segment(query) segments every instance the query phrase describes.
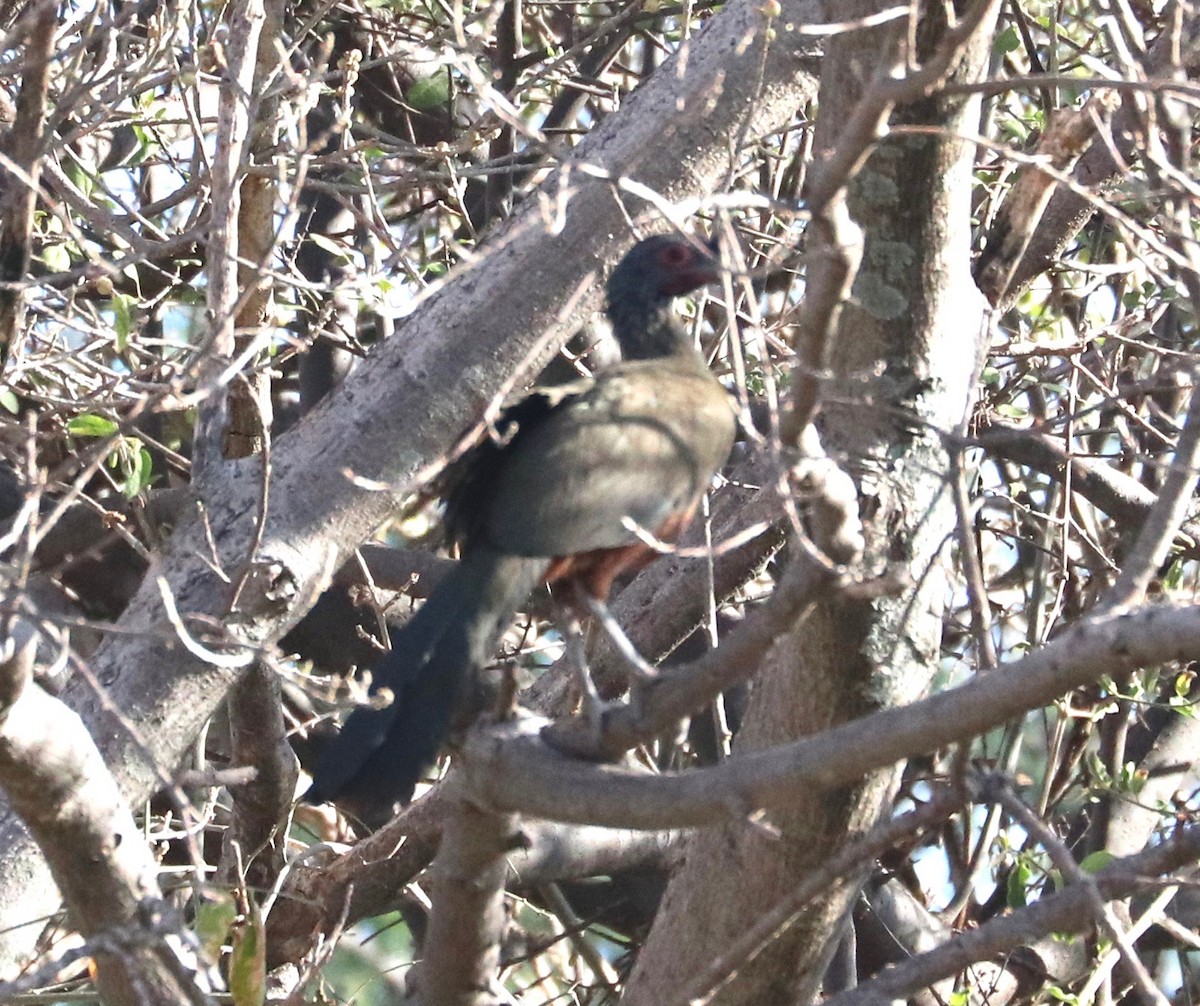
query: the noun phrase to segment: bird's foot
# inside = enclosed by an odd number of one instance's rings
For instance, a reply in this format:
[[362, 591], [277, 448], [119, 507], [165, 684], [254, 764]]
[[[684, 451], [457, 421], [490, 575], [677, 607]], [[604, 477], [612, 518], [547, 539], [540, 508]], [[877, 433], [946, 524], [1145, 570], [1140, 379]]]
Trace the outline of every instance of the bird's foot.
[[588, 665], [583, 631], [578, 619], [572, 616], [568, 621], [566, 627], [566, 641], [567, 649], [580, 691], [582, 711], [595, 735], [599, 736], [603, 726], [603, 720], [607, 705], [600, 695], [592, 678]]

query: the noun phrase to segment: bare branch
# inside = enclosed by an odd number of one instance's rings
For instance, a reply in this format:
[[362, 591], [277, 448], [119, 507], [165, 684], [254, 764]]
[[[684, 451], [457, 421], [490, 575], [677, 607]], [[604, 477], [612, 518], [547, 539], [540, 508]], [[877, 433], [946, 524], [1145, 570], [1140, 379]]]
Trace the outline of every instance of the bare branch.
[[[1074, 885], [1054, 894], [1049, 894], [1022, 910], [997, 918], [973, 930], [961, 933], [943, 946], [892, 967], [859, 988], [829, 998], [830, 1006], [882, 1006], [917, 990], [958, 974], [975, 962], [1001, 959], [1048, 933], [1086, 934], [1093, 929], [1092, 898], [1082, 885]], [[1166, 844], [1114, 862], [1094, 876], [1095, 888], [1106, 901], [1126, 897], [1146, 887], [1146, 881], [1193, 862], [1200, 854], [1200, 835], [1196, 828], [1182, 829]]]
[[42, 0], [22, 20], [26, 39], [25, 74], [11, 128], [4, 140], [4, 152], [11, 160], [12, 168], [4, 172], [7, 194], [0, 206], [0, 224], [4, 228], [0, 246], [0, 363], [18, 352], [17, 342], [24, 318], [22, 293], [18, 285], [28, 274], [31, 257], [31, 237], [43, 148], [43, 137], [50, 64], [57, 22], [55, 4], [50, 0]]
[[0, 671], [0, 785], [34, 837], [46, 858], [74, 925], [93, 946], [102, 996], [117, 1006], [173, 1006], [194, 1001], [197, 995], [194, 979], [182, 965], [164, 936], [145, 927], [145, 909], [158, 903], [157, 866], [130, 811], [78, 716], [35, 684], [31, 678], [38, 636], [26, 620], [9, 618], [4, 644], [6, 655]]
[[553, 820], [636, 828], [707, 827], [735, 820], [760, 808], [784, 807], [813, 788], [830, 789], [856, 780], [873, 769], [978, 736], [1079, 687], [1129, 669], [1187, 657], [1200, 649], [1200, 616], [1189, 606], [1162, 605], [1082, 620], [1034, 652], [1004, 665], [1003, 672], [981, 677], [912, 705], [889, 709], [793, 743], [743, 755], [714, 768], [649, 777], [608, 766], [590, 766], [549, 752], [537, 737], [544, 724], [534, 719], [475, 730], [468, 739], [471, 791], [497, 808], [516, 810]]
[[431, 868], [433, 907], [425, 943], [425, 954], [417, 973], [423, 1001], [432, 1006], [482, 1006], [496, 1001], [491, 987], [498, 971], [501, 938], [505, 922], [504, 885], [507, 873], [506, 854], [524, 844], [513, 815], [499, 815], [477, 809], [456, 795], [452, 800], [444, 826], [442, 842]]

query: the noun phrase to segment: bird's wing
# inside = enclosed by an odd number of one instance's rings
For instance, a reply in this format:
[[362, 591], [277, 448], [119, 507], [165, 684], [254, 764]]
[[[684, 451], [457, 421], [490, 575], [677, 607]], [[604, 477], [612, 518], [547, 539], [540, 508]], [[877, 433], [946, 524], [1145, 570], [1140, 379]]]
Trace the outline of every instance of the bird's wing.
[[670, 516], [690, 507], [729, 454], [736, 426], [728, 395], [699, 362], [671, 359], [625, 364], [606, 372], [588, 391], [559, 403], [515, 434], [487, 480], [474, 485], [470, 505], [480, 514], [479, 533], [486, 544], [511, 554], [550, 557], [624, 545], [637, 539], [627, 520], [654, 534]]
[[595, 387], [594, 378], [583, 378], [575, 381], [535, 389], [523, 397], [506, 404], [490, 427], [479, 432], [473, 444], [441, 474], [436, 489], [446, 502], [444, 520], [449, 540], [463, 545], [480, 538], [481, 524], [487, 517], [481, 502], [491, 498], [498, 473], [509, 457], [514, 441], [536, 428], [565, 403], [584, 396]]

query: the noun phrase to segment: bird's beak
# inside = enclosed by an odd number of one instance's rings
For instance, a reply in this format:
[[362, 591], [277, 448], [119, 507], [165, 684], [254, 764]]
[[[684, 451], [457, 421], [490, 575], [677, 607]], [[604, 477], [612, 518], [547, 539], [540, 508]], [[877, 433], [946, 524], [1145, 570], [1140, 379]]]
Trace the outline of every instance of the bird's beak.
[[720, 281], [722, 273], [722, 264], [720, 252], [720, 233], [714, 233], [704, 244], [705, 249], [709, 252], [709, 259], [705, 268], [699, 270], [704, 276], [696, 285], [705, 285]]

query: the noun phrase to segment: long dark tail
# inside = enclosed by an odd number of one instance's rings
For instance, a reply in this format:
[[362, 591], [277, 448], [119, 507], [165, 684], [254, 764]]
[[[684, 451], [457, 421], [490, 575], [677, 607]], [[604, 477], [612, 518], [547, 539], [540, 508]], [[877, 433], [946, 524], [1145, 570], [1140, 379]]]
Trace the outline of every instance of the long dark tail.
[[431, 766], [448, 732], [455, 707], [468, 676], [485, 665], [516, 610], [543, 578], [547, 561], [512, 556], [485, 549], [472, 552], [445, 577], [409, 622], [391, 635], [391, 650], [372, 669], [372, 695], [385, 687], [393, 692], [393, 702], [383, 709], [359, 707], [347, 719], [339, 735], [321, 755], [307, 799], [313, 802], [347, 799], [358, 807], [380, 807], [410, 800], [418, 778]]

